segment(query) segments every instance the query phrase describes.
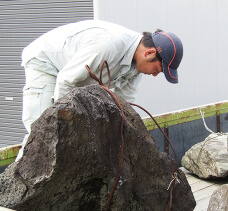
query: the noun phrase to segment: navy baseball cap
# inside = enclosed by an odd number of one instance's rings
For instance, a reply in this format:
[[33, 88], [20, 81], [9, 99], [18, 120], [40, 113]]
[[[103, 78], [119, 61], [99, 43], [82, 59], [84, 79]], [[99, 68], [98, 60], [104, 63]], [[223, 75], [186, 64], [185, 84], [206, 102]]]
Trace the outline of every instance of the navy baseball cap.
[[172, 83], [178, 83], [178, 77], [177, 68], [178, 68], [183, 56], [183, 46], [181, 40], [174, 34], [170, 32], [160, 31], [162, 32], [156, 32], [152, 34], [152, 38], [155, 45], [156, 49], [160, 56], [162, 60], [163, 69], [163, 73], [164, 73], [167, 80]]

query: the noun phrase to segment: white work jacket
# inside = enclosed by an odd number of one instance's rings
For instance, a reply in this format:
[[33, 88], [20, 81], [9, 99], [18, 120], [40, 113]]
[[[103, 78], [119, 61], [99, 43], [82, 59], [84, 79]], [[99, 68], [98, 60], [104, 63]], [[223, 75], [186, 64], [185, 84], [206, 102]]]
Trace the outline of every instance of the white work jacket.
[[[22, 55], [22, 66], [24, 66], [30, 59], [35, 58], [41, 61], [51, 63], [58, 71], [56, 74], [56, 84], [54, 92], [54, 99], [56, 100], [68, 93], [69, 93], [72, 88], [93, 84], [98, 84], [95, 80], [91, 78], [84, 65], [88, 65], [98, 78], [102, 61], [107, 60], [111, 74], [111, 82], [110, 87], [114, 93], [118, 94], [130, 102], [134, 101], [136, 94], [136, 90], [140, 80], [141, 76], [137, 71], [136, 66], [132, 60], [137, 47], [139, 44], [142, 37], [139, 33], [132, 31], [121, 26], [103, 21], [90, 20], [64, 25], [46, 33], [37, 39], [24, 49]], [[103, 72], [103, 83], [107, 85], [108, 79], [107, 71], [104, 67]]]

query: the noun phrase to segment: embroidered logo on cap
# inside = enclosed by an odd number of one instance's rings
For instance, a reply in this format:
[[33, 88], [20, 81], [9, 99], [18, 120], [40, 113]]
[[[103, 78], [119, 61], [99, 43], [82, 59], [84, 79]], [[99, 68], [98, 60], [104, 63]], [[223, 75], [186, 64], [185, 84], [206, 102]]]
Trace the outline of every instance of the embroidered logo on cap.
[[158, 47], [157, 48], [158, 53], [161, 53], [162, 51], [161, 47], [160, 46]]

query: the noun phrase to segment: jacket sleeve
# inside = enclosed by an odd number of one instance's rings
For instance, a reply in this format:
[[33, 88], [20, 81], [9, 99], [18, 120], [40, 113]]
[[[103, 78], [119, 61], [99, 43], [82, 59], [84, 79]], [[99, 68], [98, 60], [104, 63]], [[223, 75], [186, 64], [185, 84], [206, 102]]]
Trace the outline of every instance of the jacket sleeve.
[[70, 92], [73, 88], [77, 86], [77, 82], [80, 82], [84, 80], [88, 77], [90, 77], [85, 65], [88, 65], [93, 72], [95, 72], [99, 67], [104, 60], [108, 60], [110, 59], [110, 55], [112, 55], [112, 50], [110, 47], [108, 42], [105, 42], [101, 43], [96, 43], [92, 45], [87, 45], [80, 49], [74, 54], [70, 60], [58, 74], [57, 76], [56, 85], [54, 92], [54, 99], [55, 101]]
[[112, 91], [115, 93], [119, 95], [125, 99], [127, 101], [131, 103], [133, 103], [135, 101], [137, 93], [137, 88], [141, 78], [141, 74], [138, 74], [129, 79], [125, 86], [120, 89], [121, 88], [115, 87], [116, 88]]

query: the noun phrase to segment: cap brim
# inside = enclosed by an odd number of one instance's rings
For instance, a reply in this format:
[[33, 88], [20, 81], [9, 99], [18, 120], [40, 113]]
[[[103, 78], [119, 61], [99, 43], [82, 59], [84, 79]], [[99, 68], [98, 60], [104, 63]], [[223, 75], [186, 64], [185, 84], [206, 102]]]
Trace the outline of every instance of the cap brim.
[[168, 82], [169, 81], [171, 83], [178, 83], [178, 76], [177, 69], [173, 69], [169, 67], [168, 66], [164, 61], [162, 63], [163, 67], [163, 71]]

